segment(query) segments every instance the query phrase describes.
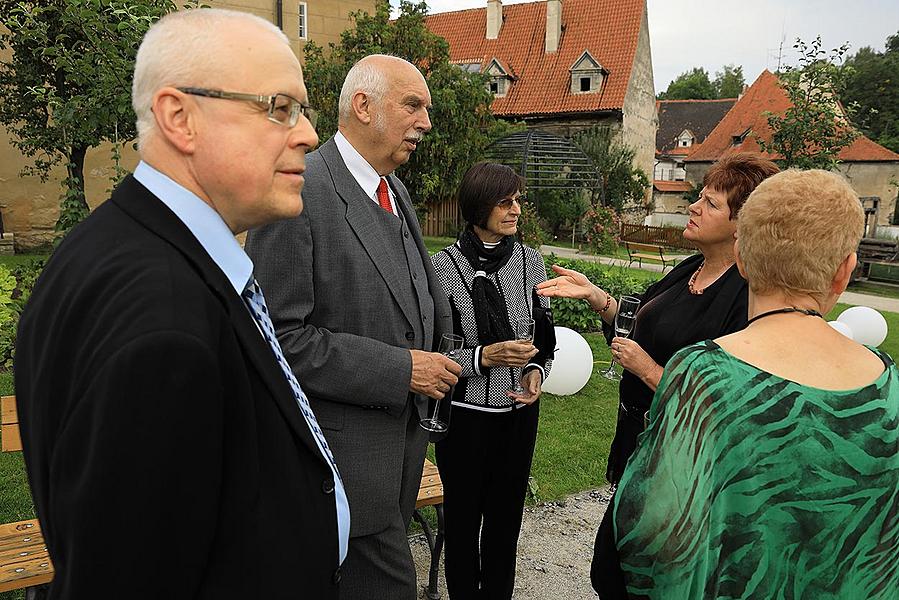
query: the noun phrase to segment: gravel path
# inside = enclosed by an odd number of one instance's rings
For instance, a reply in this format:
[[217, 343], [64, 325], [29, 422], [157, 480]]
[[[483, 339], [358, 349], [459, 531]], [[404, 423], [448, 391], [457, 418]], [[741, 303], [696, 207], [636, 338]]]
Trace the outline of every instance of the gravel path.
[[[596, 530], [608, 503], [608, 488], [574, 494], [561, 502], [549, 502], [526, 508], [518, 548], [518, 561], [514, 600], [591, 600], [596, 598], [589, 581], [589, 570]], [[418, 573], [419, 586], [426, 586], [429, 563], [429, 551], [422, 535], [410, 539]], [[448, 600], [441, 564], [440, 579], [442, 600]], [[426, 598], [422, 590], [419, 598]]]

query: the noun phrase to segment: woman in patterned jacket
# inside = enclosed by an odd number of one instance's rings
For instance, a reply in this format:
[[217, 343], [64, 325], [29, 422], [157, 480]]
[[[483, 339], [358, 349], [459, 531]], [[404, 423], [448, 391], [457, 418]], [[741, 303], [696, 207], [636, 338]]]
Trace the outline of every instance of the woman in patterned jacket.
[[845, 289], [857, 261], [855, 252], [863, 229], [863, 210], [857, 197], [844, 179], [830, 172], [790, 170], [768, 178], [749, 197], [738, 217], [737, 265], [749, 284], [749, 322], [745, 330], [679, 350], [668, 363], [650, 409], [650, 423], [622, 476], [613, 513], [614, 542], [621, 570], [600, 555], [594, 562], [593, 581], [602, 598], [616, 597], [615, 574], [630, 598], [689, 599], [698, 598], [899, 599], [899, 373], [888, 354], [856, 343], [831, 328], [823, 319]]
[[[436, 444], [436, 457], [444, 488], [446, 535], [445, 574], [451, 600], [475, 598], [511, 599], [514, 584], [516, 551], [532, 457], [536, 439], [541, 385], [549, 371], [553, 347], [536, 347], [529, 341], [515, 341], [515, 321], [533, 318], [536, 309], [549, 307], [548, 299], [537, 297], [532, 288], [546, 279], [546, 268], [539, 252], [520, 243], [516, 236], [524, 182], [512, 169], [498, 164], [478, 163], [466, 172], [458, 190], [459, 206], [467, 224], [456, 243], [433, 256], [433, 264], [453, 309], [455, 332], [464, 336], [464, 349], [456, 359], [463, 370], [452, 396], [452, 413], [448, 436]], [[517, 394], [511, 389], [519, 380], [525, 391]]]

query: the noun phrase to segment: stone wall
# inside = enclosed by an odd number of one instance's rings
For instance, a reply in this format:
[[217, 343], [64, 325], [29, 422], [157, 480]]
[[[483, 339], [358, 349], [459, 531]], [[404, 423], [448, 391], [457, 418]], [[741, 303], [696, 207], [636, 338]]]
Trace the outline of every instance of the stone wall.
[[[65, 170], [62, 166], [52, 172], [46, 183], [35, 177], [20, 176], [21, 169], [32, 162], [14, 147], [6, 130], [0, 125], [0, 207], [5, 231], [14, 232], [17, 251], [23, 251], [51, 243], [54, 237], [54, 226], [59, 214], [59, 202]], [[375, 0], [317, 0], [307, 3], [309, 38], [325, 48], [329, 42], [337, 43], [341, 32], [350, 25], [350, 13], [359, 10], [374, 12]], [[109, 178], [113, 170], [110, 144], [89, 150], [85, 162], [85, 181], [88, 204], [93, 209], [107, 198], [111, 186]], [[207, 0], [206, 5], [245, 11], [275, 22], [275, 3], [271, 0]], [[283, 28], [290, 41], [292, 48], [301, 60], [304, 41], [300, 40], [298, 26], [299, 0], [284, 0], [283, 5]], [[138, 156], [128, 143], [123, 153], [122, 167], [130, 172], [137, 165]], [[9, 59], [7, 55], [0, 55], [0, 60]]]
[[644, 171], [648, 179], [652, 179], [655, 157], [655, 144], [658, 121], [654, 91], [650, 40], [646, 7], [644, 11], [638, 38], [638, 43], [623, 109], [622, 134], [624, 143], [636, 149], [635, 164]]

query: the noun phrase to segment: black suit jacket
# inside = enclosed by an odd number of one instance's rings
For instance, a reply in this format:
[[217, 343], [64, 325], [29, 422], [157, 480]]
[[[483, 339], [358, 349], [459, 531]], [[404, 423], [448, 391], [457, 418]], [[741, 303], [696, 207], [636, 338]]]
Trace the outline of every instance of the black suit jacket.
[[268, 598], [336, 599], [339, 576], [336, 510], [330, 469], [317, 448], [285, 378], [239, 295], [187, 228], [162, 202], [129, 176], [106, 203], [67, 236], [48, 263], [21, 318], [15, 367], [16, 391], [25, 459], [37, 512], [56, 571], [50, 598]]

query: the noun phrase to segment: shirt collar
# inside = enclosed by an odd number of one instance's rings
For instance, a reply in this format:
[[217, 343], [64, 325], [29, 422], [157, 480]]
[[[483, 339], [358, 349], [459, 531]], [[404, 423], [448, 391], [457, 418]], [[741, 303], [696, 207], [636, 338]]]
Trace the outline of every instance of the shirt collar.
[[219, 214], [203, 200], [167, 176], [141, 160], [134, 172], [134, 178], [143, 185], [174, 213], [188, 228], [210, 257], [226, 276], [238, 294], [242, 294], [253, 273], [253, 264]]
[[335, 143], [342, 158], [351, 174], [368, 197], [375, 198], [377, 189], [379, 185], [381, 177], [375, 169], [368, 162], [352, 145], [339, 130], [335, 135]]

